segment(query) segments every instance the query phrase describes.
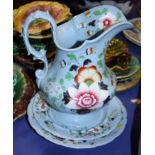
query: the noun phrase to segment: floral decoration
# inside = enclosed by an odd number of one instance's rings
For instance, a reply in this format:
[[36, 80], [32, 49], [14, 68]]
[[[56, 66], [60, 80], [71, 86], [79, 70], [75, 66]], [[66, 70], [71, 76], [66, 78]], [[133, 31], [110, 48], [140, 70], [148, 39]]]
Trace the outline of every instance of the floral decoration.
[[115, 16], [111, 13], [110, 12], [108, 13], [107, 14], [100, 17], [99, 22], [98, 24], [100, 29], [102, 29], [107, 28], [116, 23], [116, 16]]
[[[73, 62], [75, 60], [76, 64], [73, 63], [70, 67], [68, 72], [66, 72], [65, 79], [69, 81], [73, 79], [74, 79], [75, 83], [64, 92], [63, 93], [63, 97], [62, 101], [63, 101], [65, 107], [72, 110], [73, 111], [75, 110], [78, 114], [86, 113], [90, 112], [91, 109], [96, 109], [101, 107], [109, 101], [109, 94], [107, 86], [103, 83], [102, 78], [103, 75], [97, 70], [97, 65], [100, 69], [103, 66], [102, 62], [98, 62], [96, 66], [92, 65], [92, 60], [89, 58], [85, 59], [84, 60], [85, 56], [81, 55], [78, 59], [76, 55], [70, 53], [66, 56], [68, 56], [69, 60]], [[91, 52], [90, 50], [90, 55], [93, 54], [91, 47], [90, 46]], [[79, 60], [79, 58], [84, 59], [81, 63]], [[88, 53], [86, 50], [86, 55], [88, 55]], [[76, 74], [72, 73], [76, 72]], [[102, 54], [103, 56], [103, 51]]]
[[85, 82], [85, 83], [89, 82], [93, 83], [94, 82], [100, 82], [102, 78], [102, 77], [101, 73], [97, 71], [96, 66], [92, 66], [88, 67], [80, 67], [78, 70], [78, 72], [74, 79], [77, 83], [80, 83]]
[[65, 106], [71, 109], [92, 109], [101, 107], [103, 105], [103, 101], [107, 98], [109, 94], [107, 90], [100, 89], [99, 85], [96, 81], [89, 86], [85, 83], [80, 83], [79, 88], [71, 87], [68, 89], [68, 93], [70, 97], [69, 102]]
[[41, 99], [39, 99], [38, 103], [38, 107], [41, 112], [45, 112], [47, 109], [48, 108], [46, 102]]

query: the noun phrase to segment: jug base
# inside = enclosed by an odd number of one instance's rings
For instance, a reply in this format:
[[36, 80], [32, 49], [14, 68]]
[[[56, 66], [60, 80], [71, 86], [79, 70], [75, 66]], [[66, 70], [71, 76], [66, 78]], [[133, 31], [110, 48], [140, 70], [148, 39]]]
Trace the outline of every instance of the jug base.
[[66, 113], [58, 111], [54, 109], [49, 110], [49, 115], [55, 122], [56, 123], [61, 126], [64, 127], [66, 127], [73, 130], [77, 130], [88, 129], [92, 128], [96, 126], [102, 122], [106, 118], [107, 110], [106, 106], [104, 106], [104, 108], [97, 110], [96, 111], [85, 114], [80, 114]]

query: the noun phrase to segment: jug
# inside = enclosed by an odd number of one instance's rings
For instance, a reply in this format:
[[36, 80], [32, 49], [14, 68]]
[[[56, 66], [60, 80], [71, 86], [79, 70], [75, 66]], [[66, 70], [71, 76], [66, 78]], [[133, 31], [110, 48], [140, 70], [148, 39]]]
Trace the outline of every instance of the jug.
[[[66, 126], [73, 129], [90, 128], [100, 123], [106, 116], [106, 104], [114, 97], [116, 88], [116, 82], [114, 73], [111, 72], [105, 64], [104, 57], [108, 43], [116, 34], [125, 29], [132, 28], [132, 24], [128, 21], [119, 9], [113, 6], [107, 5], [101, 5], [93, 8], [73, 17], [73, 18], [65, 23], [58, 26], [56, 25], [55, 21], [48, 12], [38, 11], [32, 13], [27, 18], [23, 26], [22, 34], [28, 53], [29, 54], [33, 54], [35, 60], [42, 60], [44, 64], [44, 69], [38, 69], [35, 73], [37, 79], [36, 81], [42, 97], [51, 108], [50, 109], [51, 113], [59, 125]], [[39, 18], [41, 18], [50, 22], [53, 40], [57, 48], [57, 49], [54, 61], [48, 65], [46, 55], [46, 51], [43, 49], [36, 51], [30, 44], [28, 37], [28, 30], [30, 23]]]

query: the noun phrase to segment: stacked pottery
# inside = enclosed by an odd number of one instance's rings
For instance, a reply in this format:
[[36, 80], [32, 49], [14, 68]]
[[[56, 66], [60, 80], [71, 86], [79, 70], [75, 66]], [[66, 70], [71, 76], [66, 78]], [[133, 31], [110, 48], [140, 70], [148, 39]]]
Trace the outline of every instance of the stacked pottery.
[[[132, 24], [128, 22], [120, 10], [112, 6], [104, 5], [93, 8], [74, 17], [64, 24], [57, 26], [54, 20], [48, 12], [38, 11], [31, 14], [26, 20], [23, 26], [23, 30], [22, 35], [29, 54], [33, 54], [35, 60], [41, 60], [44, 64], [44, 68], [36, 70], [35, 74], [37, 78], [37, 84], [40, 90], [31, 100], [28, 109], [28, 116], [30, 124], [36, 131], [40, 135], [52, 142], [69, 147], [78, 148], [89, 148], [105, 144], [110, 142], [123, 132], [127, 119], [126, 111], [122, 103], [115, 95], [116, 85], [115, 74], [108, 69], [103, 58], [105, 54], [108, 43], [114, 36], [124, 29], [131, 28]], [[46, 52], [43, 48], [38, 52], [31, 46], [28, 37], [28, 30], [30, 23], [38, 18], [41, 19], [48, 20], [51, 24], [53, 40], [57, 48], [55, 59], [52, 64], [48, 64], [46, 56]]]
[[[48, 1], [35, 1], [21, 6], [13, 11], [13, 23], [14, 27], [13, 32], [14, 36], [13, 37], [14, 41], [13, 44], [13, 48], [14, 60], [25, 66], [26, 68], [33, 69], [33, 70], [37, 68], [43, 67], [43, 65], [42, 61], [33, 61], [33, 56], [29, 56], [27, 55], [27, 51], [23, 41], [21, 37], [22, 27], [26, 17], [33, 12], [39, 10], [47, 11], [52, 15], [55, 20], [57, 24], [59, 24], [70, 19], [72, 15], [70, 11], [70, 8], [63, 4], [58, 2]], [[52, 40], [50, 23], [48, 21], [41, 19], [37, 19], [31, 23], [29, 29], [29, 38], [32, 45], [36, 50], [44, 49], [47, 51], [46, 54], [48, 61], [49, 62], [53, 61], [55, 54], [55, 50], [56, 48]]]
[[141, 76], [140, 73], [140, 64], [138, 59], [134, 56], [129, 53], [128, 49], [128, 45], [121, 40], [119, 39], [113, 38], [108, 45], [107, 51], [105, 57], [106, 64], [110, 69], [112, 71], [115, 73], [117, 81], [117, 91], [122, 91], [130, 88], [137, 84], [139, 81]]

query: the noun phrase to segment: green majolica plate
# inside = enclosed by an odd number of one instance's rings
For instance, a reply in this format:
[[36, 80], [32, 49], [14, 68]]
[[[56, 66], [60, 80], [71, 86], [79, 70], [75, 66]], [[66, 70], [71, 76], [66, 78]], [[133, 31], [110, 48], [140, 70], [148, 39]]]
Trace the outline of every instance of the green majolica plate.
[[140, 68], [140, 64], [137, 58], [133, 56], [131, 57], [131, 61], [128, 67], [128, 69], [129, 70], [125, 71], [114, 72], [116, 76], [116, 78], [120, 80], [121, 79], [123, 79], [131, 76], [135, 74]]
[[16, 64], [14, 64], [13, 69], [13, 119], [15, 120], [20, 117], [24, 115], [25, 114], [27, 109], [27, 105], [29, 102], [31, 98], [34, 94], [36, 90], [35, 87], [34, 83], [32, 81], [26, 73], [23, 68], [19, 66]]
[[[26, 51], [27, 51], [23, 42], [19, 41], [21, 42], [14, 41], [13, 44], [13, 54], [14, 56], [19, 55], [26, 55], [27, 54]], [[40, 42], [35, 42], [37, 43], [33, 43], [32, 45], [34, 49], [38, 50], [38, 51], [42, 49], [49, 50], [49, 45], [51, 48], [52, 44], [53, 43], [47, 42], [48, 43]]]
[[[35, 61], [33, 60], [33, 56], [29, 56], [27, 55], [27, 51], [24, 44], [22, 40], [17, 37], [14, 37], [13, 47], [13, 51], [14, 59], [15, 61], [20, 63], [24, 65], [26, 68], [33, 69], [33, 70], [37, 68], [39, 68], [43, 66], [43, 63], [40, 61]], [[56, 49], [54, 43], [52, 43], [51, 39], [49, 40], [50, 39], [46, 40], [48, 39], [41, 40], [37, 40], [33, 39], [35, 40], [29, 40], [32, 42], [32, 46], [38, 51], [42, 49], [45, 49], [47, 52], [47, 58], [50, 63], [54, 58], [55, 54], [55, 52]]]
[[123, 79], [117, 80], [117, 86], [116, 90], [119, 91], [123, 91], [128, 89], [134, 86], [139, 82], [141, 78], [141, 75], [140, 68], [136, 73], [129, 77]]
[[23, 73], [22, 72], [21, 68], [20, 68], [15, 65], [14, 64], [13, 77], [13, 92], [14, 96], [13, 97], [13, 101], [14, 103], [18, 102], [18, 99], [19, 101], [21, 97], [24, 92], [24, 87], [26, 84], [26, 80]]

